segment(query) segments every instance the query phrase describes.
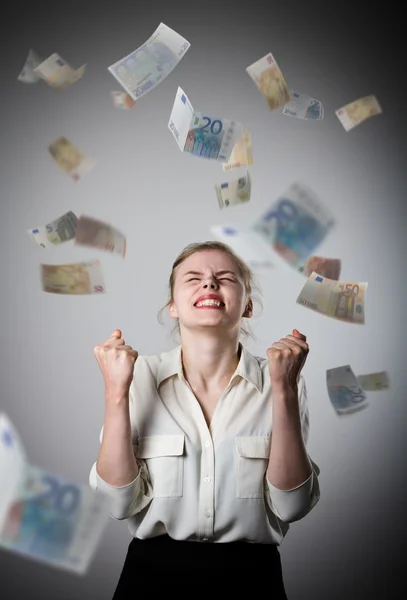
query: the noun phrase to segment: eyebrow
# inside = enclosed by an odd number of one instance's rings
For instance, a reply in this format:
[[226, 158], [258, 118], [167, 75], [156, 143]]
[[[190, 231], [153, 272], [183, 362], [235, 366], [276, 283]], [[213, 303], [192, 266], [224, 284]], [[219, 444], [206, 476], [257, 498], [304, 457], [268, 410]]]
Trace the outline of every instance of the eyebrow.
[[[227, 270], [217, 271], [216, 276], [217, 276], [225, 274], [231, 274], [236, 277], [236, 275], [233, 271]], [[202, 275], [202, 273], [195, 271], [188, 271], [188, 272], [183, 275], [186, 276], [191, 274], [196, 275]]]

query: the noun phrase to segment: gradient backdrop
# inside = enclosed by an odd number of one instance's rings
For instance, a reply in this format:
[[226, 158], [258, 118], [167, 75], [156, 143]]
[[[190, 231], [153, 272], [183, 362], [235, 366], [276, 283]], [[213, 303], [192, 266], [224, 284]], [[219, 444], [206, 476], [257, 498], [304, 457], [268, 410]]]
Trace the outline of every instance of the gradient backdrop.
[[[246, 224], [258, 216], [296, 179], [310, 186], [334, 212], [338, 224], [316, 253], [342, 259], [342, 279], [368, 281], [365, 326], [342, 323], [305, 309], [294, 302], [306, 279], [276, 259], [276, 268], [257, 275], [264, 297], [264, 312], [251, 322], [258, 341], [247, 344], [251, 351], [262, 356], [273, 342], [297, 328], [307, 335], [311, 350], [304, 372], [308, 386], [311, 423], [309, 452], [320, 467], [321, 501], [305, 519], [292, 525], [280, 549], [289, 600], [390, 599], [403, 598], [403, 545], [406, 533], [405, 498], [406, 487], [405, 318], [406, 291], [405, 104], [400, 89], [404, 71], [398, 55], [403, 45], [396, 19], [365, 4], [278, 2], [221, 3], [133, 2], [102, 3], [86, 0], [76, 5], [43, 2], [2, 8], [1, 63], [0, 259], [1, 315], [0, 410], [8, 414], [22, 437], [31, 462], [84, 484], [98, 452], [104, 405], [103, 380], [91, 350], [115, 328], [122, 329], [125, 339], [141, 354], [155, 354], [173, 347], [169, 318], [162, 327], [155, 316], [167, 299], [167, 282], [173, 260], [187, 243], [211, 239], [211, 224]], [[178, 84], [185, 90], [195, 108], [241, 121], [253, 135], [252, 197], [249, 203], [220, 211], [213, 186], [225, 178], [220, 164], [182, 154], [167, 127]], [[56, 600], [111, 599], [131, 539], [125, 522], [110, 521], [88, 573], [82, 578], [0, 551], [0, 596], [6, 600], [49, 598]], [[106, 68], [145, 42], [162, 21], [190, 40], [191, 48], [169, 77], [128, 111], [114, 109], [109, 91], [121, 88]], [[25, 230], [49, 222], [69, 210], [106, 220], [128, 235], [127, 259], [68, 243], [54, 249], [42, 249], [30, 240]], [[326, 116], [321, 122], [307, 122], [273, 113], [244, 69], [271, 50], [291, 88], [323, 101]], [[325, 384], [325, 370], [349, 363], [356, 374], [388, 370], [392, 389], [369, 394], [369, 409], [340, 419], [331, 406]], [[69, 297], [43, 293], [40, 283], [39, 263], [65, 263], [100, 257], [108, 292], [100, 296]], [[75, 68], [88, 62], [85, 78], [59, 94], [42, 82], [31, 86], [16, 81], [30, 47], [45, 57], [56, 51]], [[98, 163], [83, 180], [75, 184], [50, 157], [46, 146], [63, 134]], [[346, 133], [333, 111], [372, 92], [382, 105], [383, 114]], [[208, 572], [206, 593], [217, 592]]]

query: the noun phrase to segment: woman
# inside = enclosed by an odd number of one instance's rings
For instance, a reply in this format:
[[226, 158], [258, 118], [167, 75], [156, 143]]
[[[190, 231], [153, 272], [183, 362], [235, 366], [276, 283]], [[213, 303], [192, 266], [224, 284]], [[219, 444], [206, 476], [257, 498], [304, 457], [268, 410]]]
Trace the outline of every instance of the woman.
[[98, 459], [91, 471], [90, 482], [92, 488], [110, 495], [112, 501], [111, 516], [119, 520], [127, 519], [133, 537], [113, 600], [136, 597], [139, 591], [181, 591], [189, 575], [206, 575], [194, 584], [205, 585], [209, 580], [222, 581], [228, 592], [265, 591], [271, 599], [286, 599], [278, 548], [291, 523], [304, 517], [319, 500], [318, 467], [311, 460], [305, 448], [309, 426], [305, 383], [300, 373], [308, 353], [306, 338], [295, 330], [267, 350], [267, 359], [255, 357], [239, 342], [244, 320], [251, 318], [253, 311], [253, 278], [250, 269], [228, 246], [220, 242], [207, 242], [188, 245], [174, 263], [169, 283], [170, 298], [166, 306], [179, 328], [181, 344], [171, 351], [155, 356], [141, 356], [126, 343], [119, 330], [93, 349], [105, 379], [105, 416]]

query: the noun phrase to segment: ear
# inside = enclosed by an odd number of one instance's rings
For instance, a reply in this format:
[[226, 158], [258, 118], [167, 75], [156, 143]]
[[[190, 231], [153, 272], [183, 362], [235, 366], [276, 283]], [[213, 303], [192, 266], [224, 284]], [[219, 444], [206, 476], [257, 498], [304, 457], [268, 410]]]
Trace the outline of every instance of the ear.
[[174, 301], [171, 301], [169, 305], [169, 308], [170, 318], [178, 318], [178, 315], [175, 306]]
[[253, 314], [253, 303], [251, 299], [249, 299], [246, 304], [244, 313], [243, 313], [242, 317], [247, 318], [251, 318]]

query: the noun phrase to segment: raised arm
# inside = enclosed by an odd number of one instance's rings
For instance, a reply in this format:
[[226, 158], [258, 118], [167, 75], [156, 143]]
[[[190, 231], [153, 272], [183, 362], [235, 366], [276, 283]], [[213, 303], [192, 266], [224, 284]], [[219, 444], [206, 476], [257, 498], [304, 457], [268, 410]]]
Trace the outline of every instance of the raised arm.
[[90, 476], [90, 485], [95, 491], [99, 490], [110, 496], [112, 500], [111, 516], [116, 519], [125, 519], [135, 514], [147, 505], [152, 498], [147, 493], [149, 486], [144, 473], [139, 467], [134, 454], [129, 404], [129, 392], [134, 372], [134, 365], [138, 357], [138, 353], [125, 343], [120, 330], [115, 330], [110, 338], [101, 344], [94, 347], [94, 353], [103, 375], [105, 383], [105, 414], [101, 445], [97, 461], [93, 466]]

